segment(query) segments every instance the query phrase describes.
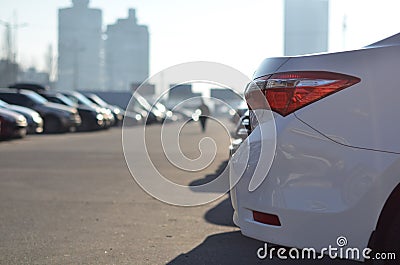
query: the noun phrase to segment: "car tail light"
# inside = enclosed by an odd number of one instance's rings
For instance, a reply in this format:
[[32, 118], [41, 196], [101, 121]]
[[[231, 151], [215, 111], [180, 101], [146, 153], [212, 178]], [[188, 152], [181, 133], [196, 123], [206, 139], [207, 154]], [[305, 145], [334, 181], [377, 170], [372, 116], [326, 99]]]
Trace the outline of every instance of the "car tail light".
[[253, 219], [258, 222], [269, 225], [277, 226], [281, 226], [281, 224], [278, 216], [276, 215], [264, 213], [256, 211], [253, 211]]
[[[286, 116], [295, 111], [321, 99], [357, 83], [361, 81], [359, 78], [343, 74], [330, 72], [318, 71], [299, 71], [295, 72], [286, 72], [265, 76], [257, 79], [248, 85], [245, 94], [246, 100], [250, 109], [265, 108], [269, 108], [283, 116]], [[260, 99], [261, 95], [265, 98]], [[268, 104], [266, 104], [265, 99], [267, 100]]]

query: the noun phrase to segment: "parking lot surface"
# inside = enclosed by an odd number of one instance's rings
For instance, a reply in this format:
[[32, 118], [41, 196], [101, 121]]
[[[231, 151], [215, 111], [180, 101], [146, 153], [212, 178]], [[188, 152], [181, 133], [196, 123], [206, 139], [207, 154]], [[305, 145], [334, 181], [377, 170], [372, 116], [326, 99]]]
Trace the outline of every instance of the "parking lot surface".
[[[0, 142], [0, 264], [300, 264], [299, 261], [258, 260], [256, 252], [264, 243], [242, 236], [232, 222], [232, 210], [228, 195], [207, 205], [194, 207], [177, 207], [160, 202], [143, 191], [132, 178], [124, 159], [121, 140], [121, 128], [115, 128], [107, 131], [67, 134], [29, 136], [23, 140]], [[188, 175], [183, 171], [174, 171], [166, 159], [158, 159], [156, 165], [162, 171], [169, 172], [170, 179], [179, 183], [192, 183], [213, 178], [227, 163], [229, 138], [221, 132], [218, 124], [210, 122], [207, 134], [213, 135], [218, 145], [218, 151], [214, 163], [208, 168], [196, 175]], [[188, 123], [181, 137], [182, 148], [190, 155], [196, 156], [197, 148], [190, 154], [193, 143], [203, 136], [197, 123]], [[147, 127], [147, 137], [158, 138], [159, 130], [158, 125]], [[321, 264], [321, 261], [302, 261], [301, 264]], [[131, 133], [143, 129], [139, 126], [129, 128]], [[355, 262], [338, 261], [334, 264], [351, 264]], [[157, 148], [153, 148], [154, 156], [157, 156]], [[162, 157], [161, 148], [158, 155]]]

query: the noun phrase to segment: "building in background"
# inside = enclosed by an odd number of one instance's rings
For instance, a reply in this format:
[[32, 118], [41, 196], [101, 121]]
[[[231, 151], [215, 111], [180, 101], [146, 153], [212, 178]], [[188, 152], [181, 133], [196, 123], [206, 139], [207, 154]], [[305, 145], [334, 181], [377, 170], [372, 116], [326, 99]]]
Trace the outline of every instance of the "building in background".
[[169, 109], [173, 109], [175, 106], [179, 105], [193, 108], [199, 105], [200, 105], [200, 97], [203, 95], [200, 93], [194, 93], [192, 90], [192, 84], [183, 84], [175, 85], [177, 84], [172, 84], [171, 86], [170, 84], [170, 89], [168, 92], [168, 99], [163, 99], [165, 104]]
[[0, 87], [8, 87], [8, 86], [17, 82], [19, 68], [18, 64], [14, 62], [9, 60], [5, 60], [1, 59], [0, 62]]
[[49, 86], [51, 85], [50, 80], [49, 73], [45, 72], [41, 72], [37, 71], [37, 69], [33, 67], [31, 67], [26, 70], [23, 70], [19, 71], [18, 78], [18, 82], [25, 83], [35, 83], [40, 84], [44, 86]]
[[210, 96], [213, 107], [214, 113], [212, 114], [216, 115], [225, 114], [229, 113], [229, 110], [236, 110], [244, 100], [242, 95], [237, 94], [234, 90], [227, 88], [211, 88], [210, 91]]
[[[132, 84], [131, 85], [131, 90], [133, 93], [138, 92], [139, 94], [147, 99], [147, 98], [151, 98], [155, 97], [155, 86], [154, 84], [146, 83], [134, 83]], [[140, 91], [137, 91], [139, 87], [140, 87]]]
[[106, 90], [129, 91], [131, 88], [132, 84], [141, 83], [147, 79], [149, 75], [149, 34], [147, 26], [137, 24], [136, 13], [134, 9], [130, 9], [128, 18], [124, 19], [119, 19], [114, 25], [108, 25], [106, 33], [107, 37], [105, 44], [105, 60]]
[[181, 85], [172, 84], [171, 86], [170, 84], [170, 89], [168, 93], [168, 99], [171, 101], [181, 101], [194, 97], [195, 95], [192, 90], [192, 84], [179, 84]]
[[329, 27], [328, 23], [329, 17], [329, 0], [285, 0], [284, 9], [284, 39], [284, 52], [286, 56], [309, 54], [309, 53], [326, 52], [328, 49], [328, 31]]
[[78, 89], [82, 90], [91, 89], [97, 89], [102, 86], [101, 75], [101, 56], [102, 34], [102, 10], [89, 8], [89, 0], [72, 0], [73, 6], [69, 8], [64, 8], [59, 10], [58, 58], [58, 80], [57, 87], [61, 89], [71, 90]]
[[224, 102], [238, 101], [242, 101], [243, 100], [241, 95], [237, 94], [234, 90], [227, 88], [211, 88], [210, 91], [210, 97], [216, 99], [220, 100]]

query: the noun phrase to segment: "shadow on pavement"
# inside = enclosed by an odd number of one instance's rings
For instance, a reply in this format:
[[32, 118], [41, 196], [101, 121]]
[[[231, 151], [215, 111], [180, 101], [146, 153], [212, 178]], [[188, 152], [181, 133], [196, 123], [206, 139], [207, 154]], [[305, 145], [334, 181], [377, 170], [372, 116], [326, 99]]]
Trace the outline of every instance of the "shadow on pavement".
[[[274, 254], [272, 259], [259, 259], [257, 256], [257, 250], [265, 245], [264, 243], [259, 241], [248, 238], [244, 236], [239, 232], [228, 232], [226, 233], [216, 234], [208, 237], [199, 245], [189, 252], [178, 256], [167, 264], [173, 265], [194, 264], [218, 264], [222, 265], [243, 264], [286, 264], [315, 265], [324, 264], [341, 265], [362, 264], [358, 262], [345, 260], [332, 260], [326, 257], [321, 260], [281, 260]], [[279, 248], [279, 246], [268, 244], [268, 248]]]
[[250, 264], [261, 264], [261, 260], [257, 259], [256, 251], [262, 244], [261, 242], [243, 237], [240, 232], [229, 232], [225, 233], [213, 235], [206, 238], [204, 242], [203, 242], [188, 253], [182, 254], [177, 257], [168, 263], [176, 265], [182, 264]]
[[[210, 182], [219, 177], [223, 172], [228, 164], [228, 159], [220, 164], [215, 172], [216, 173], [206, 175], [204, 178], [195, 180], [190, 183], [189, 186], [197, 186], [205, 184]], [[229, 181], [229, 179], [226, 180]]]
[[[207, 212], [204, 217], [207, 222], [212, 223], [218, 225], [226, 226], [230, 226], [234, 227], [235, 226], [232, 220], [233, 214], [233, 207], [232, 209], [230, 198], [228, 198]], [[216, 173], [207, 175], [204, 178], [196, 180], [190, 183], [190, 186], [196, 186], [204, 184], [214, 180], [216, 178], [224, 171], [228, 164], [228, 161], [223, 161], [215, 172]]]
[[233, 210], [230, 199], [231, 198], [227, 198], [215, 207], [211, 209], [206, 213], [204, 217], [207, 222], [218, 225], [225, 226], [230, 226], [235, 227], [235, 226], [232, 219], [233, 217]]

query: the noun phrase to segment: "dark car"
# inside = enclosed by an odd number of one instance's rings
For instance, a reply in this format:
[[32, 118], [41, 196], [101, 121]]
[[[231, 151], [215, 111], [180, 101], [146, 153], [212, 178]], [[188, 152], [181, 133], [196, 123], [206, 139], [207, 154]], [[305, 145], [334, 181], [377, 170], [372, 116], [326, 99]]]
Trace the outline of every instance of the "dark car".
[[250, 117], [249, 110], [247, 110], [240, 118], [240, 119], [236, 126], [235, 134], [235, 138], [240, 138], [245, 139], [249, 135], [251, 131], [250, 122]]
[[15, 112], [8, 110], [0, 108], [0, 138], [2, 139], [15, 138], [21, 138], [25, 136], [27, 132], [27, 122], [24, 116]]
[[103, 108], [95, 104], [82, 94], [78, 92], [74, 91], [60, 91], [58, 92], [62, 94], [71, 100], [75, 103], [80, 107], [89, 108], [96, 111], [97, 112], [103, 116], [104, 126], [104, 128], [108, 128], [114, 125], [115, 121], [114, 117], [110, 110], [106, 108]]
[[246, 102], [244, 101], [242, 101], [238, 106], [236, 110], [230, 113], [231, 115], [231, 121], [235, 124], [237, 124], [242, 116], [248, 111], [248, 107]]
[[119, 125], [121, 124], [124, 117], [124, 110], [123, 110], [117, 106], [109, 104], [100, 97], [95, 94], [91, 93], [87, 94], [85, 94], [86, 97], [94, 103], [103, 108], [110, 109], [114, 117], [115, 121], [115, 125]]
[[89, 107], [83, 105], [79, 105], [74, 102], [70, 99], [64, 95], [58, 92], [52, 91], [47, 91], [39, 93], [44, 97], [51, 102], [57, 103], [71, 107], [75, 107], [77, 109], [82, 121], [80, 126], [76, 127], [78, 131], [89, 131], [101, 129], [105, 127], [105, 123], [104, 118], [100, 111], [100, 110]]
[[53, 133], [66, 132], [74, 129], [81, 124], [81, 119], [76, 109], [58, 104], [50, 102], [35, 92], [27, 90], [19, 89], [0, 89], [0, 99], [1, 99], [8, 103], [25, 107], [30, 108], [36, 111], [40, 114], [44, 120], [44, 131], [47, 133]]
[[164, 121], [165, 117], [162, 112], [157, 109], [158, 108], [153, 108], [151, 104], [142, 96], [137, 93], [134, 93], [131, 98], [131, 102], [128, 107], [128, 111], [132, 111], [136, 112], [141, 113], [146, 124], [158, 123], [162, 123]]
[[18, 113], [22, 115], [26, 118], [28, 124], [27, 133], [31, 134], [38, 133], [42, 133], [43, 131], [43, 120], [39, 113], [31, 109], [25, 107], [14, 105], [9, 104], [4, 101], [0, 100], [0, 108], [10, 110]]
[[148, 101], [151, 106], [151, 111], [155, 113], [157, 115], [161, 117], [161, 122], [168, 121], [168, 122], [173, 121], [177, 121], [179, 117], [169, 109], [161, 102], [159, 100], [155, 101], [150, 100]]
[[90, 131], [105, 128], [105, 120], [99, 109], [95, 109], [84, 105], [79, 105], [64, 95], [56, 91], [52, 91], [41, 85], [32, 83], [17, 83], [10, 86], [10, 88], [25, 89], [34, 91], [51, 102], [71, 107], [76, 108], [81, 118], [81, 124], [77, 128], [78, 131]]
[[229, 147], [229, 155], [232, 156], [237, 150], [241, 144], [247, 137], [251, 132], [250, 123], [250, 117], [249, 110], [247, 110], [240, 118], [233, 133], [233, 137], [231, 145]]
[[127, 116], [128, 117], [132, 117], [133, 116], [128, 114], [138, 114], [142, 117], [141, 121], [144, 122], [146, 122], [146, 124], [150, 124], [156, 122], [157, 122], [156, 116], [152, 113], [147, 110], [133, 97], [132, 96], [131, 102], [127, 107], [126, 111], [125, 112], [125, 120]]
[[125, 111], [124, 113], [124, 117], [123, 124], [126, 126], [130, 126], [143, 124], [145, 115], [147, 114], [143, 111], [141, 111], [145, 113], [143, 114], [142, 114], [139, 112], [129, 111]]

